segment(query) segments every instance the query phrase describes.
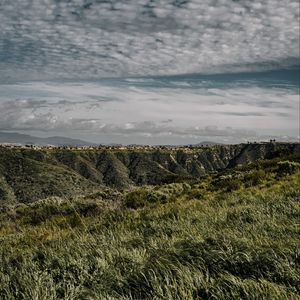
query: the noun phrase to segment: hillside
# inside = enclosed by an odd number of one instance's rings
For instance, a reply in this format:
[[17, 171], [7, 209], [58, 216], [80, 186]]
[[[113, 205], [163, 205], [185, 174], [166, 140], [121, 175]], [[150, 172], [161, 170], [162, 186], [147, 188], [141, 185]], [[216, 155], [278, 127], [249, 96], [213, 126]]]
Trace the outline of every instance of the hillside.
[[105, 187], [116, 188], [120, 190], [130, 188], [137, 185], [158, 184], [172, 182], [181, 177], [200, 177], [208, 173], [222, 170], [261, 159], [266, 159], [300, 152], [300, 144], [282, 143], [267, 143], [261, 144], [217, 145], [212, 147], [189, 149], [185, 151], [181, 149], [175, 150], [165, 149], [146, 151], [148, 150], [105, 150], [101, 149], [83, 150], [44, 149], [38, 150], [0, 147], [0, 203], [29, 202], [52, 196], [67, 196], [95, 191]]
[[[226, 169], [218, 173], [208, 174], [199, 179], [178, 178], [177, 182], [152, 186], [144, 186], [125, 191], [118, 191], [106, 188], [94, 193], [69, 197], [53, 197], [32, 203], [3, 206], [0, 210], [0, 299], [58, 300], [82, 299], [159, 300], [201, 300], [218, 299], [222, 300], [247, 299], [300, 300], [299, 222], [300, 210], [300, 153], [288, 156], [266, 160]], [[236, 158], [240, 163], [241, 155]]]

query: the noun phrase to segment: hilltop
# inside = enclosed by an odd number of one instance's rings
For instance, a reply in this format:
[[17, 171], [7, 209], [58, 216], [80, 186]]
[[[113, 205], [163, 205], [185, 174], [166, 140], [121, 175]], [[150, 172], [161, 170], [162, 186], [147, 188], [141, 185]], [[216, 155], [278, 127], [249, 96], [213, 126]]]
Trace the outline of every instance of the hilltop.
[[0, 203], [31, 202], [51, 196], [68, 196], [96, 191], [105, 187], [114, 188], [120, 190], [129, 189], [135, 186], [152, 185], [175, 182], [183, 178], [198, 178], [212, 172], [216, 172], [262, 159], [269, 159], [295, 153], [300, 152], [300, 143], [255, 143], [253, 144], [223, 145], [217, 145], [209, 147], [176, 148], [160, 147], [102, 147], [82, 149], [73, 148], [69, 149], [50, 147], [36, 149], [20, 147], [0, 147]]

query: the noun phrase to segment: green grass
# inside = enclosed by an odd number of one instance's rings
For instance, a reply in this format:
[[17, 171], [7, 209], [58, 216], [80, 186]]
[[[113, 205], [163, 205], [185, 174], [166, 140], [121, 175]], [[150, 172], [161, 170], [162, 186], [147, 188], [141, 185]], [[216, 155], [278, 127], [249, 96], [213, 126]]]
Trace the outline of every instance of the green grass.
[[198, 180], [188, 178], [181, 182], [136, 188], [122, 193], [108, 189], [92, 194], [63, 199], [55, 197], [33, 203], [2, 207], [0, 217], [0, 299], [108, 299], [187, 299], [300, 299], [300, 250], [299, 246], [300, 212], [300, 174], [297, 156], [292, 163], [281, 163], [277, 160], [261, 162], [230, 170]]

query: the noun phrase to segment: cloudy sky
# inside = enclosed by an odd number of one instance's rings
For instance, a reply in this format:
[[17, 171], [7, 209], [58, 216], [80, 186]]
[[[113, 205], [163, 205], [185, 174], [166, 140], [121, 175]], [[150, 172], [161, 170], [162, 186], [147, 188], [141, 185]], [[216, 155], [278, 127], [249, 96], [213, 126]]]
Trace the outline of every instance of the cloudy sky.
[[299, 138], [299, 2], [291, 0], [52, 0], [0, 0], [0, 130], [33, 134], [39, 136], [63, 135], [103, 143], [138, 143], [165, 144], [196, 143], [205, 140], [231, 143], [275, 137], [294, 140]]

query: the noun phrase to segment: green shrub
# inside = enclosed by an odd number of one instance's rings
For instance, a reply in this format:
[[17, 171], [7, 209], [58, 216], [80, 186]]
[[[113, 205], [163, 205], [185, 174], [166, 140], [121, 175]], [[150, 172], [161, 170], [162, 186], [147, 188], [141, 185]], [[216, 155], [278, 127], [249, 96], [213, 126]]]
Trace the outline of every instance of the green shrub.
[[166, 203], [169, 199], [168, 195], [162, 191], [158, 190], [152, 190], [138, 189], [127, 194], [125, 198], [125, 206], [129, 208], [134, 208], [134, 209], [143, 207], [150, 204], [162, 203]]
[[296, 171], [300, 170], [300, 163], [295, 162], [291, 161], [282, 161], [277, 163], [277, 173], [279, 176], [282, 175], [287, 175], [295, 173]]
[[137, 208], [144, 207], [147, 203], [148, 202], [147, 199], [148, 191], [147, 191], [143, 189], [139, 189], [134, 191], [133, 191], [126, 194], [125, 199], [125, 205], [126, 207], [135, 209]]
[[188, 193], [189, 198], [192, 199], [200, 199], [202, 198], [204, 193], [203, 190], [195, 188], [191, 189]]
[[233, 177], [234, 176], [228, 175], [224, 176], [221, 176], [213, 181], [212, 180], [211, 186], [212, 184], [211, 189], [214, 190], [224, 190], [228, 192], [230, 192], [236, 190], [237, 190], [242, 187], [243, 184], [241, 180]]
[[260, 169], [256, 170], [255, 170], [245, 175], [244, 179], [243, 180], [247, 187], [248, 186], [255, 186], [263, 182], [263, 181], [266, 177], [266, 173], [264, 170]]
[[166, 185], [144, 188], [140, 188], [126, 194], [125, 201], [125, 206], [132, 208], [138, 208], [143, 207], [150, 204], [155, 204], [159, 203], [163, 204], [169, 202], [175, 201], [181, 195], [186, 193], [191, 190], [191, 186], [187, 183], [174, 183]]

